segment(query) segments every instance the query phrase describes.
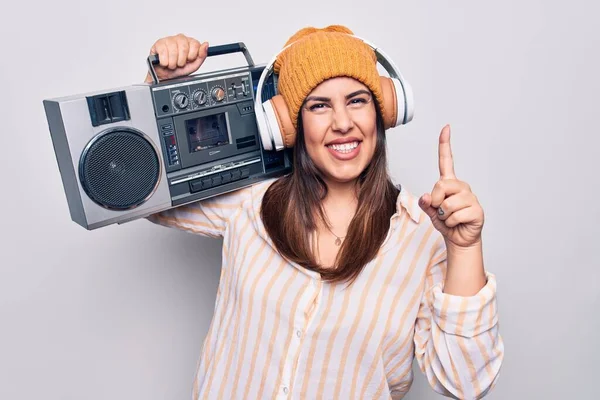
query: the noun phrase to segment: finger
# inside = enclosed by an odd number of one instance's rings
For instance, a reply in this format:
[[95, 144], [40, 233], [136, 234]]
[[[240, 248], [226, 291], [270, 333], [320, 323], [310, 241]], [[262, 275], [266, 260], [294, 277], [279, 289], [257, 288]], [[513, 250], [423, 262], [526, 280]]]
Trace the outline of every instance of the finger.
[[460, 192], [456, 194], [446, 198], [437, 209], [438, 218], [443, 221], [449, 219], [454, 213], [471, 206], [473, 203], [473, 197], [470, 193], [466, 192]]
[[431, 193], [432, 201], [432, 207], [438, 208], [445, 199], [450, 196], [463, 191], [469, 191], [469, 188], [467, 184], [458, 180], [455, 179], [451, 180], [440, 180], [436, 182]]
[[166, 68], [168, 65], [168, 49], [164, 41], [160, 41], [156, 43], [155, 47], [156, 51], [159, 56], [159, 65], [162, 67]]
[[453, 213], [448, 219], [444, 221], [445, 225], [449, 228], [453, 228], [460, 224], [465, 224], [475, 220], [476, 218], [476, 211], [474, 207], [469, 206]]
[[422, 210], [428, 215], [436, 229], [443, 234], [447, 233], [448, 228], [445, 226], [444, 222], [439, 220], [437, 216], [437, 210], [431, 206], [431, 198], [429, 194], [425, 194], [420, 197], [419, 201], [419, 205]]
[[424, 194], [419, 198], [419, 202], [418, 203], [420, 207], [430, 218], [434, 217], [436, 213], [436, 209], [431, 206], [431, 196], [428, 194]]
[[171, 38], [167, 43], [168, 53], [168, 68], [172, 70], [176, 68], [177, 65], [178, 53], [177, 41]]
[[187, 63], [181, 70], [181, 74], [185, 76], [185, 75], [189, 75], [197, 71], [202, 63], [203, 59], [201, 58], [197, 58], [193, 61]]
[[204, 61], [208, 55], [209, 42], [205, 42], [201, 45], [199, 53], [199, 57], [203, 59], [201, 60]]
[[178, 34], [177, 37], [178, 52], [177, 65], [178, 67], [182, 67], [186, 64], [189, 51], [189, 47], [188, 39], [182, 34]]
[[443, 179], [451, 179], [455, 178], [453, 159], [450, 141], [450, 126], [446, 125], [442, 130], [439, 139], [439, 167], [440, 177]]
[[195, 39], [190, 39], [189, 45], [189, 49], [187, 58], [189, 62], [196, 60], [198, 57], [199, 52], [200, 48], [201, 45], [199, 41]]

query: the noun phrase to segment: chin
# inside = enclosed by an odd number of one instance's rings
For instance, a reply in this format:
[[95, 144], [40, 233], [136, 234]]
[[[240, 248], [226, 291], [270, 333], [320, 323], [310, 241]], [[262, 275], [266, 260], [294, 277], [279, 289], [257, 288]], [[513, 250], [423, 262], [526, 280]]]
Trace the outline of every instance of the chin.
[[[364, 152], [356, 152], [355, 154], [339, 156], [333, 155], [331, 151], [325, 148], [324, 151], [309, 155], [325, 181], [341, 184], [351, 183], [356, 181], [368, 166], [372, 158], [374, 151], [369, 151], [368, 155]], [[347, 159], [339, 159], [345, 157]]]
[[325, 169], [323, 175], [325, 179], [333, 182], [340, 183], [351, 183], [357, 180], [360, 176], [364, 169], [357, 168], [351, 171], [344, 171], [329, 169]]

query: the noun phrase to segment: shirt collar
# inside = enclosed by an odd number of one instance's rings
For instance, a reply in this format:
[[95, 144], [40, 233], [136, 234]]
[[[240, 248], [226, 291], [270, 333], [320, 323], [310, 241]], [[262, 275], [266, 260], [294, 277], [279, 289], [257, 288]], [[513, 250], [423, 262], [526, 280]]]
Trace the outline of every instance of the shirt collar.
[[399, 184], [396, 186], [400, 191], [397, 201], [397, 212], [401, 214], [401, 207], [407, 212], [409, 216], [415, 223], [419, 223], [424, 213], [420, 207], [418, 203], [418, 198], [403, 186]]
[[[399, 192], [396, 203], [396, 213], [391, 219], [391, 224], [389, 228], [388, 234], [381, 248], [386, 247], [389, 236], [397, 228], [399, 217], [404, 209], [415, 224], [412, 229], [419, 225], [422, 220], [424, 213], [418, 204], [418, 198], [411, 193], [401, 185], [397, 185]], [[260, 217], [260, 211], [263, 195], [275, 179], [271, 179], [255, 185], [251, 186], [251, 198], [250, 217], [258, 234], [274, 249], [276, 248], [273, 242], [267, 233], [261, 218]], [[294, 267], [308, 274], [316, 279], [320, 279], [320, 275], [316, 272], [307, 270], [295, 263], [291, 262]]]
[[[418, 203], [418, 198], [403, 186], [399, 184], [395, 186], [399, 189], [399, 194], [396, 203], [396, 211], [398, 215], [402, 214], [402, 209], [404, 209], [415, 223], [419, 224], [424, 213]], [[253, 215], [257, 230], [271, 245], [272, 243], [266, 232], [260, 216], [260, 209], [262, 201], [262, 196], [274, 180], [270, 180], [254, 186], [252, 191]]]

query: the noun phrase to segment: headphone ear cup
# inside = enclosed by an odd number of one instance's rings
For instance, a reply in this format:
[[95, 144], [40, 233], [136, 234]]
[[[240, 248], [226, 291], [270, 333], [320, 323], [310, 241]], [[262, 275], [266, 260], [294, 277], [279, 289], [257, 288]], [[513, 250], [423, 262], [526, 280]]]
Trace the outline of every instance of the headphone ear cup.
[[392, 82], [392, 78], [381, 76], [380, 75], [380, 79], [384, 102], [383, 106], [384, 110], [383, 117], [384, 122], [384, 126], [386, 130], [393, 127], [397, 126], [398, 116], [398, 106], [397, 95], [394, 83]]
[[296, 130], [294, 127], [289, 114], [289, 110], [282, 95], [275, 95], [265, 103], [265, 109], [268, 122], [277, 149], [281, 149], [283, 147], [290, 148], [294, 146], [296, 137]]
[[401, 83], [398, 79], [382, 76], [380, 77], [384, 101], [384, 124], [386, 129], [406, 124], [412, 120], [414, 115], [414, 102], [412, 89], [407, 82]]

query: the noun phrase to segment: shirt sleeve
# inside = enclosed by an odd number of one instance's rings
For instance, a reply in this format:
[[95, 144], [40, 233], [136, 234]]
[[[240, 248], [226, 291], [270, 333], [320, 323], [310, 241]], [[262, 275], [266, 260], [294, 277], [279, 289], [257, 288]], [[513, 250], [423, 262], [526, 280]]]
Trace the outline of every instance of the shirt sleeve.
[[503, 341], [499, 333], [495, 275], [486, 271], [487, 283], [476, 295], [464, 297], [443, 293], [443, 285], [446, 273], [447, 257], [445, 246], [441, 246], [431, 259], [425, 281], [425, 288], [417, 318], [414, 337], [415, 355], [420, 368], [435, 391], [447, 397], [459, 399], [481, 399], [496, 385], [504, 354]]
[[209, 237], [223, 237], [225, 231], [230, 217], [240, 210], [245, 200], [250, 199], [251, 188], [247, 187], [210, 198], [166, 210], [146, 217], [147, 220], [158, 225], [185, 231]]

